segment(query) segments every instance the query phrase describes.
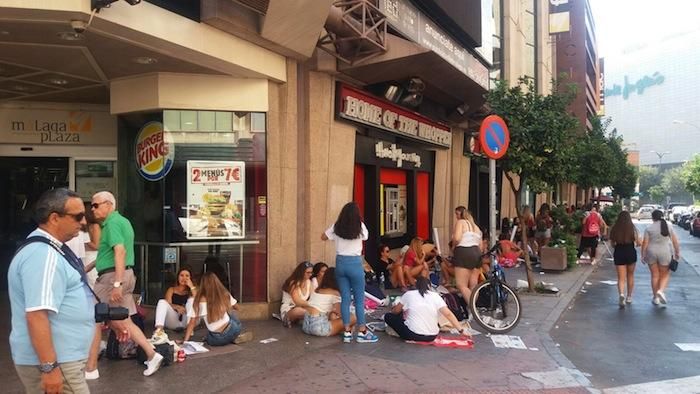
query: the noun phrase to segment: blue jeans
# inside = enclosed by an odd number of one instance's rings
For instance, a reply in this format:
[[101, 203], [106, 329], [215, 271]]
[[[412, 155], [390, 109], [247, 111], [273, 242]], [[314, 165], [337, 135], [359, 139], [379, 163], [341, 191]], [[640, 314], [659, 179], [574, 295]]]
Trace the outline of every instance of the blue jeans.
[[240, 334], [242, 326], [240, 321], [234, 315], [230, 315], [229, 325], [224, 331], [219, 333], [217, 332], [208, 331], [206, 342], [211, 346], [222, 346], [233, 343], [233, 342], [237, 337]]
[[360, 327], [365, 325], [364, 304], [365, 276], [361, 256], [352, 256], [336, 255], [336, 267], [335, 274], [341, 297], [341, 316], [344, 325], [349, 325], [351, 320], [350, 315], [351, 291], [354, 297], [356, 311], [357, 323]]

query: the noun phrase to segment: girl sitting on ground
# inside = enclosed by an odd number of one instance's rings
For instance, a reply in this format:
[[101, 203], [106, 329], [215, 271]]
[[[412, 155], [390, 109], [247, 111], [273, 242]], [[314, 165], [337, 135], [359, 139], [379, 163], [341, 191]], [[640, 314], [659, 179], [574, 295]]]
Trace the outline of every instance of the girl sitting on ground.
[[322, 281], [325, 274], [328, 268], [328, 265], [322, 262], [318, 262], [313, 266], [312, 273], [311, 282], [313, 290], [317, 289]]
[[393, 307], [391, 313], [385, 314], [384, 319], [387, 325], [393, 329], [402, 339], [423, 342], [431, 342], [436, 338], [440, 331], [438, 323], [440, 315], [444, 316], [453, 327], [459, 327], [459, 333], [468, 337], [457, 319], [447, 306], [445, 302], [439, 294], [430, 290], [430, 281], [424, 277], [417, 277], [416, 282], [416, 290], [409, 291], [401, 296], [401, 301]]
[[165, 294], [164, 299], [160, 299], [157, 304], [155, 312], [155, 330], [152, 338], [157, 342], [161, 339], [167, 338], [164, 332], [164, 328], [175, 330], [185, 329], [189, 321], [186, 309], [187, 301], [196, 294], [196, 288], [191, 279], [191, 270], [187, 267], [182, 267], [178, 272], [176, 282], [173, 286], [169, 287]]
[[313, 265], [309, 262], [301, 262], [295, 269], [289, 277], [285, 281], [282, 288], [282, 302], [280, 312], [281, 318], [285, 327], [291, 327], [294, 322], [302, 320], [306, 311], [304, 308], [308, 305], [308, 300], [312, 292], [312, 285], [310, 279], [313, 273], [312, 269]]
[[408, 250], [404, 256], [403, 261], [404, 274], [407, 284], [414, 286], [418, 277], [423, 277], [428, 278], [429, 273], [429, 269], [425, 260], [425, 254], [422, 247], [423, 242], [419, 237], [414, 237], [411, 242]]
[[[328, 268], [319, 287], [311, 295], [308, 304], [305, 308], [305, 313], [302, 327], [302, 331], [308, 335], [321, 336], [334, 336], [340, 334], [345, 329], [340, 315], [340, 305], [341, 299], [335, 275], [335, 268]], [[356, 320], [354, 315], [351, 314], [351, 320], [350, 327], [354, 326]]]
[[221, 346], [235, 342], [241, 332], [242, 326], [240, 321], [233, 311], [238, 309], [237, 300], [233, 298], [229, 292], [213, 272], [207, 272], [203, 274], [197, 294], [188, 300], [186, 307], [188, 322], [185, 334], [184, 341], [188, 341], [192, 336], [195, 327], [199, 318], [203, 319], [207, 329], [206, 343], [211, 346]]
[[402, 265], [400, 262], [396, 262], [390, 258], [390, 248], [385, 244], [380, 244], [378, 251], [378, 258], [372, 268], [378, 276], [383, 273], [385, 277], [385, 288], [402, 288], [406, 287], [406, 283]]

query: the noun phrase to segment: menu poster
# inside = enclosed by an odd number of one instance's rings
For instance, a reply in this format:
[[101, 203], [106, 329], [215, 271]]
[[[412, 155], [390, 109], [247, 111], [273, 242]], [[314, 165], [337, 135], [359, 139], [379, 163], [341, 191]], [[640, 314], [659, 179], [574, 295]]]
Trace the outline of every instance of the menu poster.
[[239, 239], [245, 237], [245, 212], [244, 208], [245, 196], [245, 163], [241, 161], [187, 161], [188, 180], [187, 189], [187, 219], [185, 225], [188, 239]]

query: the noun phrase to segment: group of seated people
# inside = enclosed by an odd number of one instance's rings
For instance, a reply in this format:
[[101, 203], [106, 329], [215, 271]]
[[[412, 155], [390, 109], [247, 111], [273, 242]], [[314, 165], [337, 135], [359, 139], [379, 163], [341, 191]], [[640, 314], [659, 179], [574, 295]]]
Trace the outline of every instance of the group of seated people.
[[242, 324], [234, 311], [239, 310], [237, 301], [224, 286], [215, 273], [211, 271], [203, 273], [198, 286], [193, 283], [191, 269], [187, 267], [181, 267], [178, 271], [175, 284], [167, 289], [164, 298], [158, 301], [155, 314], [155, 329], [152, 339], [155, 343], [167, 338], [164, 328], [177, 331], [185, 330], [184, 338], [181, 342], [190, 340], [196, 327], [203, 321], [207, 330], [206, 343], [211, 346], [221, 346], [236, 342], [242, 330]]

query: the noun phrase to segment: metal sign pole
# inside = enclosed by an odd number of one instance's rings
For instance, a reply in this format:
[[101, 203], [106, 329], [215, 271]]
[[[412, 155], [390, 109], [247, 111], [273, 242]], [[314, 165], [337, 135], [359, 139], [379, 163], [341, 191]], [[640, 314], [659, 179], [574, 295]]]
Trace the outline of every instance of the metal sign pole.
[[489, 159], [489, 222], [490, 244], [491, 246], [495, 245], [497, 241], [496, 232], [496, 160], [492, 159]]

